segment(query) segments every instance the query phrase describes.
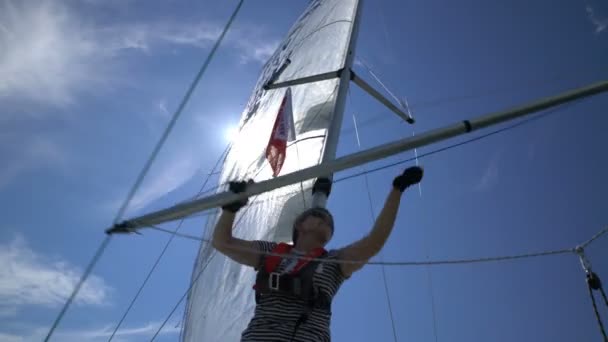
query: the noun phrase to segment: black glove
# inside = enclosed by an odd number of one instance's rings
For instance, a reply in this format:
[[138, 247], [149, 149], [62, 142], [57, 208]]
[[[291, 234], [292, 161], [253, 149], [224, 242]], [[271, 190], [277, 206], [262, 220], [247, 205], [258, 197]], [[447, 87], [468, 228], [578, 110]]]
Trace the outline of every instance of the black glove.
[[[245, 191], [248, 184], [254, 183], [252, 179], [247, 182], [243, 181], [233, 181], [229, 182], [229, 190], [235, 193], [240, 193]], [[226, 205], [222, 206], [222, 209], [235, 213], [248, 203], [248, 198], [238, 201], [233, 202]]]
[[393, 182], [393, 187], [401, 192], [403, 192], [408, 186], [416, 184], [420, 182], [423, 176], [423, 168], [416, 166], [405, 169], [403, 173], [395, 178]]

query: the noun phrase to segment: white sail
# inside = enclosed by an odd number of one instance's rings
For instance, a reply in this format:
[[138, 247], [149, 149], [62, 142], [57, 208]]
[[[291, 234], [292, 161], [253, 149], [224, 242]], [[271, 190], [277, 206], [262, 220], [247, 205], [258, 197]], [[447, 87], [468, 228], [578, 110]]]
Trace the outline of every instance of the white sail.
[[[282, 87], [276, 89], [264, 90], [264, 86], [270, 82], [274, 84], [339, 70], [344, 67], [358, 0], [325, 0], [312, 2], [296, 22], [263, 69], [253, 93], [242, 115], [239, 133], [225, 161], [220, 179], [222, 185], [231, 180], [242, 180], [251, 178], [257, 181], [273, 178], [272, 171], [265, 153], [279, 108], [288, 88]], [[192, 278], [193, 283], [186, 309], [182, 339], [186, 341], [238, 341], [242, 332], [251, 318], [255, 304], [252, 286], [256, 275], [252, 269], [242, 266], [220, 254], [208, 244], [203, 243], [194, 266]], [[325, 143], [325, 138], [334, 114], [340, 79], [335, 77], [326, 80], [292, 86], [292, 108], [296, 141], [289, 143], [280, 175], [321, 163]], [[237, 216], [234, 235], [242, 239], [255, 240], [291, 241], [292, 221], [296, 215], [310, 205], [312, 181], [281, 188], [250, 199], [251, 205], [242, 209]], [[210, 234], [217, 219], [217, 215], [208, 220], [206, 232]], [[217, 191], [226, 191], [226, 187], [222, 187]]]

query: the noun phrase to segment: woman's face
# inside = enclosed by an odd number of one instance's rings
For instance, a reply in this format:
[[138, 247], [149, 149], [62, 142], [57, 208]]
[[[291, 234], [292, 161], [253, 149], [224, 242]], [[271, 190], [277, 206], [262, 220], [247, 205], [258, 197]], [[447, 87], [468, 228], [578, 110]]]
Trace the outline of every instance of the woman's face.
[[306, 238], [311, 238], [323, 244], [325, 244], [330, 240], [332, 235], [331, 222], [330, 218], [325, 214], [320, 213], [316, 213], [307, 216], [301, 223], [299, 228], [300, 238], [306, 236]]

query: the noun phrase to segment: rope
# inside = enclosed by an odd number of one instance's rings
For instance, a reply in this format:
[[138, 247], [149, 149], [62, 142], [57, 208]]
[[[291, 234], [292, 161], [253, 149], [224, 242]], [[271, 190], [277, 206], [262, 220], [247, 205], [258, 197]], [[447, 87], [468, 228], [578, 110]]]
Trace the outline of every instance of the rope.
[[160, 326], [153, 336], [150, 341], [153, 341], [164, 327], [184, 299], [190, 292], [198, 279], [202, 274], [210, 263], [213, 258], [217, 253], [216, 251], [213, 255], [211, 255], [207, 262], [203, 267], [189, 287], [188, 289], [182, 296], [166, 318]]
[[476, 137], [457, 143], [425, 153], [423, 153], [414, 158], [410, 158], [370, 169], [367, 171], [357, 173], [337, 179], [333, 182], [335, 183], [357, 177], [369, 173], [375, 172], [395, 166], [416, 160], [416, 158], [420, 159], [426, 157], [455, 148], [504, 132], [518, 127], [532, 122], [556, 113], [561, 109], [564, 109], [575, 102], [571, 102], [571, 103], [553, 108], [535, 116], [529, 117], [518, 122]]
[[608, 341], [608, 337], [606, 334], [606, 332], [602, 322], [601, 317], [598, 310], [595, 299], [593, 295], [593, 290], [591, 285], [589, 281], [587, 281], [589, 295], [591, 299], [595, 315], [602, 335], [604, 339], [604, 341]]
[[[173, 233], [167, 241], [161, 252], [158, 256], [155, 262], [150, 270], [124, 313], [110, 336], [108, 342], [112, 341], [113, 338], [134, 305], [146, 285], [148, 281], [160, 262], [175, 237], [179, 232], [185, 220], [183, 217], [179, 222], [177, 226], [171, 233]], [[220, 164], [230, 147], [230, 144], [228, 144], [224, 151], [217, 160], [211, 171], [207, 176], [204, 181], [198, 193], [200, 195], [210, 179], [213, 173], [217, 168]]]
[[[532, 122], [556, 113], [557, 108], [552, 109], [536, 116], [530, 117], [519, 122], [467, 140], [434, 150], [418, 155], [416, 150], [416, 156], [412, 158], [408, 158], [364, 171], [332, 180], [334, 184], [371, 173], [376, 172], [420, 159], [458, 147], [466, 145], [509, 130]], [[211, 215], [214, 212], [208, 211], [190, 215], [192, 218]], [[600, 232], [591, 239], [583, 244], [584, 246], [608, 231], [608, 226], [604, 231]], [[297, 192], [289, 192], [276, 198], [280, 198], [283, 196], [289, 196], [294, 194]], [[220, 187], [218, 186], [204, 192], [209, 192]], [[252, 203], [252, 205], [261, 204], [261, 201]], [[562, 109], [566, 107], [561, 107]]]
[[[429, 293], [431, 301], [431, 308], [433, 327], [433, 334], [435, 342], [438, 342], [437, 323], [435, 303], [434, 289], [432, 275], [429, 264], [424, 268], [426, 268], [427, 278], [429, 285]], [[424, 247], [426, 255], [426, 259], [429, 260], [430, 259], [430, 255], [427, 237], [424, 231], [423, 236]], [[408, 116], [412, 117], [409, 106], [408, 105], [407, 98], [404, 98], [405, 110], [406, 108]], [[419, 166], [419, 161], [418, 157], [417, 148], [414, 148], [414, 155], [416, 166]], [[419, 196], [422, 197], [421, 183], [418, 183]], [[412, 136], [415, 136], [415, 130], [412, 130]], [[400, 123], [402, 124], [405, 122], [401, 121]]]
[[167, 233], [171, 235], [188, 239], [193, 240], [200, 242], [211, 243], [211, 240], [206, 239], [196, 236], [188, 234], [181, 233], [167, 229], [162, 228], [157, 226], [148, 226], [148, 228], [162, 232]]
[[[575, 248], [568, 248], [566, 249], [552, 250], [539, 252], [527, 253], [505, 256], [487, 257], [464, 259], [424, 261], [372, 261], [364, 262], [352, 260], [344, 260], [316, 258], [301, 256], [296, 258], [306, 260], [328, 263], [362, 264], [383, 266], [418, 266], [431, 265], [435, 266], [479, 263], [503, 261], [539, 257], [563, 254], [570, 254], [575, 253]], [[191, 235], [173, 232], [153, 225], [148, 225], [151, 229], [178, 236], [211, 244], [211, 240]], [[232, 247], [239, 250], [250, 252], [268, 256], [275, 256], [286, 257], [282, 254], [267, 252], [263, 252], [257, 249], [241, 247]]]
[[[594, 311], [595, 315], [600, 331], [604, 338], [604, 341], [608, 342], [608, 338], [604, 327], [602, 321], [593, 293], [593, 290], [599, 290], [606, 305], [608, 308], [608, 300], [603, 289], [601, 281], [597, 274], [593, 272], [591, 268], [591, 264], [586, 257], [583, 246], [577, 246], [574, 250], [578, 256], [580, 260], [581, 266], [585, 273], [588, 290]], [[593, 236], [590, 240], [586, 242], [592, 241], [601, 235], [605, 230], [605, 229]]]
[[[394, 341], [397, 342], [397, 338], [396, 327], [391, 303], [389, 290], [387, 282], [385, 267], [382, 265], [381, 269], [383, 281], [387, 303], [390, 320], [393, 334]], [[368, 176], [365, 174], [364, 178], [367, 195], [372, 223], [373, 224], [374, 219], [376, 216], [373, 207], [373, 203], [370, 189], [369, 184]], [[361, 149], [360, 137], [359, 136], [356, 118], [354, 112], [352, 116], [354, 125], [357, 144], [359, 149]], [[350, 88], [349, 90], [349, 100], [350, 98]], [[379, 258], [383, 259], [382, 258], [381, 253]]]
[[[238, 5], [228, 23], [214, 45], [203, 65], [195, 77], [182, 100], [178, 108], [173, 115], [165, 130], [135, 182], [122, 205], [116, 215], [113, 224], [118, 223], [124, 214], [125, 211], [144, 179], [152, 164], [165, 142], [168, 136], [189, 100], [193, 92], [214, 56], [228, 29], [232, 23], [242, 4], [243, 0], [241, 0]], [[104, 240], [98, 249], [95, 255], [89, 264], [86, 270], [63, 307], [53, 324], [44, 341], [48, 341], [83, 284], [104, 252], [111, 240], [110, 234]]]
[[[183, 300], [189, 295], [197, 281], [206, 269], [209, 264], [214, 257], [218, 253], [216, 249], [215, 251], [207, 260], [205, 264], [197, 274], [184, 294], [180, 298], [171, 311], [150, 340], [151, 342], [155, 339], [166, 324], [177, 309]], [[243, 210], [243, 214], [239, 218], [234, 224], [233, 227], [234, 228], [238, 225], [245, 216], [244, 214], [252, 206], [248, 205]], [[158, 230], [167, 232], [167, 230], [158, 227], [150, 226], [150, 228], [155, 228]], [[202, 241], [209, 243], [212, 241], [206, 239], [202, 239], [198, 238]]]
[[[214, 254], [207, 259], [207, 262], [196, 276], [187, 290], [177, 303], [151, 339], [151, 341], [155, 339], [165, 325], [184, 299], [190, 294], [194, 285], [197, 281], [213, 258], [217, 254], [217, 250]], [[210, 243], [212, 242], [210, 240], [186, 234], [170, 231], [150, 224], [148, 227], [159, 231], [194, 240]], [[261, 195], [256, 195], [249, 203], [245, 209], [245, 213], [254, 204], [260, 203], [263, 201], [254, 201]], [[313, 118], [309, 123], [310, 126], [317, 118], [322, 108], [319, 108]], [[268, 164], [266, 164], [258, 170], [252, 178], [254, 179]], [[257, 159], [247, 167], [246, 174], [248, 174], [250, 169]], [[236, 227], [244, 215], [241, 215], [238, 221], [235, 223], [233, 228]], [[206, 215], [210, 215], [213, 212], [209, 211]], [[213, 189], [218, 188], [223, 185], [219, 185]], [[243, 0], [241, 0], [238, 6], [240, 6]], [[293, 144], [295, 144], [297, 149], [297, 141]], [[280, 198], [284, 196], [276, 196]], [[258, 159], [262, 157], [262, 154]], [[286, 195], [294, 194], [292, 193]], [[298, 159], [299, 161], [299, 154]]]
[[60, 322], [71, 303], [80, 289], [82, 285], [86, 280], [90, 274], [92, 270], [105, 250], [111, 240], [111, 235], [107, 235], [98, 248], [94, 256], [90, 262], [70, 296], [62, 308], [62, 309], [56, 318], [44, 341], [49, 341], [54, 331]]
[[368, 72], [375, 80], [400, 106], [402, 110], [407, 111], [407, 110], [403, 102], [393, 94], [374, 72], [364, 59], [362, 57], [358, 57], [358, 59], [361, 63], [367, 70]]
[[604, 291], [603, 287], [600, 287], [599, 290], [604, 300], [606, 306], [608, 307], [608, 299]]
[[608, 225], [607, 227], [597, 233], [591, 238], [580, 245], [583, 249], [584, 248], [586, 247], [595, 240], [603, 235], [608, 232]]
[[[194, 285], [202, 274], [212, 259], [217, 253], [217, 252], [208, 258], [206, 263], [203, 267], [200, 272], [196, 275], [190, 286], [175, 306], [161, 326], [159, 328], [153, 337], [152, 340], [157, 336], [184, 299], [191, 291]], [[211, 244], [210, 240], [191, 235], [175, 232], [153, 225], [149, 225], [148, 227], [159, 231], [189, 239], [208, 243]], [[245, 209], [245, 213], [254, 204], [262, 203], [262, 201], [254, 201], [261, 195], [256, 195], [249, 203]], [[251, 178], [255, 179], [259, 173], [269, 164], [266, 164], [258, 170]], [[255, 161], [250, 163], [245, 173], [248, 174]], [[233, 228], [236, 227], [244, 215], [241, 215], [238, 221], [235, 223]], [[316, 120], [316, 119], [320, 110], [319, 108], [312, 121]], [[302, 195], [304, 196], [303, 187], [301, 183]], [[205, 216], [212, 214], [212, 212], [208, 211]], [[223, 185], [219, 185], [213, 189], [218, 188]], [[284, 196], [277, 196], [278, 199]], [[297, 150], [297, 140], [295, 143]], [[298, 162], [300, 161], [298, 153]], [[294, 192], [287, 194], [287, 195], [295, 193]], [[258, 159], [262, 157], [262, 154]]]
[[[410, 162], [458, 147], [469, 144], [506, 131], [513, 129], [560, 112], [558, 111], [566, 108], [580, 100], [577, 100], [570, 103], [555, 107], [537, 115], [525, 118], [518, 122], [476, 137], [425, 153], [418, 155], [416, 148], [415, 151], [416, 156], [413, 158], [409, 158], [399, 161], [387, 164], [383, 166], [372, 168], [366, 171], [357, 173], [332, 180], [334, 184], [343, 181], [358, 177], [366, 174], [380, 171], [392, 167]], [[207, 194], [227, 184], [220, 184], [220, 185], [213, 187], [202, 193], [203, 194]], [[210, 214], [196, 214], [191, 217], [205, 216]], [[295, 194], [295, 192], [291, 192], [284, 195], [287, 196]], [[252, 166], [253, 162], [248, 168]]]

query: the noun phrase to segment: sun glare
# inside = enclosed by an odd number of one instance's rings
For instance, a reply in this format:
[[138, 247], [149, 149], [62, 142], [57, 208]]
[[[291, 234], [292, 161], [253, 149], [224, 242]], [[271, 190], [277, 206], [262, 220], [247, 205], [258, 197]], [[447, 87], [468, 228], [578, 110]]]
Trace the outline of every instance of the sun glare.
[[233, 141], [236, 137], [238, 133], [238, 129], [237, 126], [228, 126], [225, 130], [225, 139], [228, 141]]

